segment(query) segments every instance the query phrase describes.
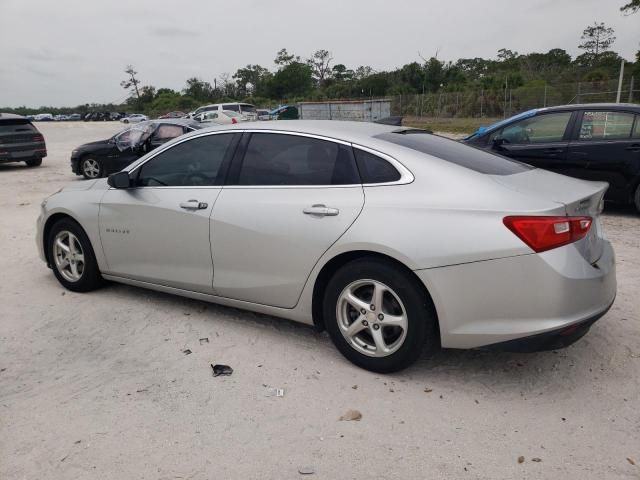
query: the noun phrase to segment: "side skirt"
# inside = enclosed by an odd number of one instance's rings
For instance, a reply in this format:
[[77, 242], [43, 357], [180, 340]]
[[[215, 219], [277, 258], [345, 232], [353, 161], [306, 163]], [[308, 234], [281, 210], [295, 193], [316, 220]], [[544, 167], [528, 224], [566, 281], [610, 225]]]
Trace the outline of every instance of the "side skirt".
[[288, 309], [253, 303], [197, 292], [161, 285], [103, 273], [102, 277], [106, 280], [129, 285], [181, 296], [217, 304], [269, 315], [286, 319], [313, 326], [313, 321], [311, 312], [307, 313], [301, 312], [296, 309]]

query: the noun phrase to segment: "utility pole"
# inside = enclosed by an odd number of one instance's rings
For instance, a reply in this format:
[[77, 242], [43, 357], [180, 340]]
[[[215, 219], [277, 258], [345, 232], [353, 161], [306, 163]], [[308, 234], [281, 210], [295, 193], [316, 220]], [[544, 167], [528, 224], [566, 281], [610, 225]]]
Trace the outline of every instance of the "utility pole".
[[544, 95], [543, 104], [543, 108], [546, 108], [547, 100], [547, 84], [545, 80]]
[[634, 81], [634, 77], [632, 76], [630, 80], [629, 94], [628, 103], [633, 103], [633, 95]]
[[620, 103], [622, 86], [624, 69], [625, 60], [623, 59], [622, 58], [621, 63], [619, 79], [617, 94], [616, 99], [616, 103]]
[[506, 118], [506, 114], [507, 96], [508, 80], [508, 76], [505, 76], [504, 95], [503, 115], [503, 118]]

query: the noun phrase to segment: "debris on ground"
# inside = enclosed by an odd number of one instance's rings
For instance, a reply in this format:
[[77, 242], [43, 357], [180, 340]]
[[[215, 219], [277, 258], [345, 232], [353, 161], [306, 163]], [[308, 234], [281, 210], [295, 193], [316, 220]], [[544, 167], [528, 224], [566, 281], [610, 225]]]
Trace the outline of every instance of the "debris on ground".
[[426, 393], [430, 393], [434, 390], [430, 388], [425, 388], [424, 391]]
[[267, 387], [267, 391], [264, 396], [268, 396], [283, 397], [284, 395], [284, 389], [282, 388], [271, 387]]
[[362, 413], [357, 410], [348, 410], [346, 413], [339, 418], [339, 421], [360, 421], [362, 418]]
[[517, 460], [517, 461], [519, 464], [524, 463], [525, 459], [525, 457], [523, 456], [519, 456]]
[[199, 341], [200, 345], [207, 344], [209, 343], [209, 338], [207, 337], [203, 337], [205, 338], [200, 338]]
[[353, 385], [351, 388], [355, 390], [358, 389], [358, 385]]
[[531, 459], [533, 460], [531, 461], [536, 462], [542, 462], [542, 459], [538, 457], [535, 457]]
[[183, 354], [185, 355], [189, 355], [193, 352], [189, 349], [185, 349], [184, 351], [183, 349]]
[[628, 457], [625, 459], [632, 465], [636, 465], [636, 463], [632, 458]]
[[314, 468], [311, 466], [303, 466], [298, 468], [298, 473], [302, 475], [309, 475], [314, 474]]
[[65, 296], [66, 294], [65, 290], [64, 292], [63, 290], [61, 293], [61, 296]]
[[211, 364], [211, 367], [213, 371], [213, 376], [215, 377], [223, 375], [228, 376], [232, 374], [233, 370], [230, 366], [226, 365], [218, 364], [215, 365]]

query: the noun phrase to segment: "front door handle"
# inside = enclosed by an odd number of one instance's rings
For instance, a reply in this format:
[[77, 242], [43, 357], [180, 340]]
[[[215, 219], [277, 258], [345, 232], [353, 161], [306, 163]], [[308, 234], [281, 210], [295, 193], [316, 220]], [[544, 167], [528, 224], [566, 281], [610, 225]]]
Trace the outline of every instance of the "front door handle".
[[193, 199], [186, 202], [182, 202], [178, 205], [182, 208], [188, 210], [195, 210], [204, 209], [208, 208], [208, 204], [204, 202], [200, 202], [197, 200]]
[[562, 148], [548, 148], [544, 150], [544, 153], [549, 154], [558, 154], [563, 152], [565, 150]]
[[313, 206], [304, 208], [303, 213], [308, 215], [325, 216], [335, 216], [339, 214], [339, 210], [336, 208], [327, 207], [326, 205], [322, 204], [314, 204]]

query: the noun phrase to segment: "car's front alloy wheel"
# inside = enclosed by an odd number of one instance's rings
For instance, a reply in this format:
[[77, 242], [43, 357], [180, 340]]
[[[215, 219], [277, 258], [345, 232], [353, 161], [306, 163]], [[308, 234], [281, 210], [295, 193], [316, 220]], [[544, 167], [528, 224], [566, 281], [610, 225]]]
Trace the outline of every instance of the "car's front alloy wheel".
[[84, 177], [88, 179], [92, 179], [99, 178], [102, 174], [102, 168], [101, 164], [98, 160], [91, 158], [85, 158], [81, 160], [81, 170]]
[[393, 372], [407, 367], [417, 359], [425, 348], [432, 350], [438, 347], [437, 322], [431, 302], [419, 281], [411, 272], [388, 260], [376, 258], [363, 258], [351, 262], [340, 268], [328, 282], [323, 303], [323, 310], [325, 325], [334, 343], [343, 355], [360, 367], [382, 373]]
[[84, 292], [95, 289], [101, 285], [102, 279], [90, 242], [85, 232], [76, 222], [69, 218], [64, 218], [55, 223], [49, 233], [47, 245], [49, 262], [54, 271], [56, 277], [63, 286], [74, 291]]

